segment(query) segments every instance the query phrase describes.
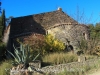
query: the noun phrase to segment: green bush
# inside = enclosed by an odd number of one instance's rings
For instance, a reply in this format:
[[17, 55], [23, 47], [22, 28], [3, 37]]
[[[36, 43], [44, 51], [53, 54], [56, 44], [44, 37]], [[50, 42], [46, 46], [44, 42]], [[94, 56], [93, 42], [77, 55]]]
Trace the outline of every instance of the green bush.
[[0, 75], [10, 75], [10, 70], [12, 66], [12, 61], [10, 60], [5, 60], [7, 61], [3, 61], [0, 65]]
[[0, 44], [0, 60], [4, 59], [2, 58], [5, 54], [6, 50], [6, 48], [5, 44], [1, 43]]

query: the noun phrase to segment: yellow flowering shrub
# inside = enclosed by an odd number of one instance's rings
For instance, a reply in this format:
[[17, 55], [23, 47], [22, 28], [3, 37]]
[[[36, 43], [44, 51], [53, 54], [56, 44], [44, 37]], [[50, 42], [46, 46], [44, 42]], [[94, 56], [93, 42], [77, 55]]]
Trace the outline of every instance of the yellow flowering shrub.
[[50, 34], [48, 34], [48, 36], [47, 34], [45, 39], [46, 41], [47, 46], [48, 45], [47, 49], [54, 52], [61, 51], [65, 49], [65, 45], [63, 44], [64, 43], [55, 38]]

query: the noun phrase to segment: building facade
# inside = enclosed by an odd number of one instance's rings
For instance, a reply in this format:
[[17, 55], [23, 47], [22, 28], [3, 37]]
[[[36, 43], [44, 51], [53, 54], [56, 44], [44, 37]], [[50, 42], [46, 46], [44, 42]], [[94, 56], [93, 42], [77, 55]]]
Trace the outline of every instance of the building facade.
[[70, 43], [74, 48], [74, 50], [77, 46], [78, 48], [78, 42], [82, 40], [80, 39], [83, 39], [88, 40], [89, 38], [89, 33], [88, 26], [81, 24], [80, 24], [72, 18], [65, 13], [63, 12], [61, 8], [58, 8], [58, 10], [50, 12], [43, 13], [31, 15], [19, 17], [13, 18], [11, 19], [10, 30], [9, 35], [8, 46], [9, 50], [11, 50], [12, 52], [13, 48], [13, 43], [15, 42], [12, 40], [19, 37], [28, 36], [34, 33], [34, 34], [36, 33], [37, 34], [41, 34], [45, 35], [48, 34], [52, 34], [53, 36], [61, 41], [67, 45], [69, 41]]

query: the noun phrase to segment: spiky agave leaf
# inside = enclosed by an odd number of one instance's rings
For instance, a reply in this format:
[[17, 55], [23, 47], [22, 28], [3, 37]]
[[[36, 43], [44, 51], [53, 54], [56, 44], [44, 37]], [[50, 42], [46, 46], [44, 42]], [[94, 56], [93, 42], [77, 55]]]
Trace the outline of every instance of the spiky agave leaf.
[[22, 51], [22, 59], [23, 63], [26, 61], [24, 59], [26, 58], [25, 53], [25, 49], [23, 45], [24, 50], [23, 48], [24, 51]]
[[15, 50], [15, 54], [16, 60], [17, 58], [20, 63], [22, 62], [20, 55], [21, 56], [20, 50], [16, 49], [14, 45], [13, 46]]
[[20, 64], [19, 60], [15, 57], [17, 56], [14, 56], [14, 54], [7, 50], [14, 58], [17, 63]]
[[[30, 61], [31, 60], [32, 62], [31, 57], [30, 50], [30, 46], [29, 45], [25, 45], [25, 46], [21, 44], [20, 45], [20, 49], [19, 50], [13, 46], [14, 48], [15, 55], [12, 53], [8, 51], [14, 58], [17, 63], [20, 64], [28, 64]], [[36, 58], [41, 54], [38, 54], [34, 59], [33, 57], [33, 61], [37, 59]]]
[[39, 52], [39, 54], [31, 61], [35, 61], [40, 54]]

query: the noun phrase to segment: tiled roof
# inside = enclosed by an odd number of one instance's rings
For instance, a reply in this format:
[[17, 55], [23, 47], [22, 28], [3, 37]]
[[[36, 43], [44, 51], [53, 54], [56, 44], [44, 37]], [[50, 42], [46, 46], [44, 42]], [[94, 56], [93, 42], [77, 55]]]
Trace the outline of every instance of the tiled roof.
[[[41, 25], [43, 27], [45, 28], [43, 29], [47, 29], [53, 26], [54, 25], [62, 23], [75, 24], [77, 24], [77, 21], [76, 21], [72, 18], [62, 11], [60, 10], [55, 11], [49, 12], [37, 14], [26, 16], [14, 18], [12, 20], [15, 24], [15, 25], [19, 24], [17, 25], [28, 24], [30, 22], [31, 22], [32, 25], [36, 24], [34, 23], [36, 22], [37, 23]], [[35, 22], [33, 22], [31, 21], [34, 20]], [[29, 19], [30, 21], [28, 21]]]
[[46, 34], [46, 30], [50, 28], [52, 28], [56, 26], [56, 27], [62, 24], [70, 25], [74, 25], [79, 23], [76, 21], [61, 10], [57, 10], [55, 11], [49, 12], [37, 14], [32, 15], [24, 16], [13, 18], [12, 17], [11, 21], [10, 36], [12, 37], [17, 35], [22, 34], [29, 32], [32, 32], [42, 34]]

